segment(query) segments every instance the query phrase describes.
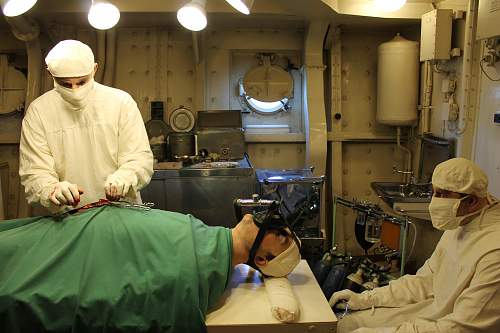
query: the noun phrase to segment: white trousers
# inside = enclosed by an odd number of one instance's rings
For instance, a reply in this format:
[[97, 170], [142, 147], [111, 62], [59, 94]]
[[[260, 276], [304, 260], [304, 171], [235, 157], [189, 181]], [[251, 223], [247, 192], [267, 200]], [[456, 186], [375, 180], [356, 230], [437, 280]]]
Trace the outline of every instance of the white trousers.
[[397, 308], [381, 308], [369, 309], [358, 311], [354, 311], [340, 319], [337, 325], [337, 333], [347, 333], [361, 327], [377, 328], [378, 327], [392, 327], [397, 326], [404, 322], [418, 317], [427, 312], [428, 308], [432, 303], [432, 299], [416, 303]]

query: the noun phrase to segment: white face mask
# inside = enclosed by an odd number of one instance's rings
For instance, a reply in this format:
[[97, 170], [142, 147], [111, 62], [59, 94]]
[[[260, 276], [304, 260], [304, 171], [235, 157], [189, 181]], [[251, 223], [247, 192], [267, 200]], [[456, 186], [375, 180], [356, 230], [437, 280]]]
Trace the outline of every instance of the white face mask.
[[466, 215], [461, 216], [457, 216], [457, 212], [461, 202], [470, 196], [468, 195], [460, 199], [454, 198], [448, 198], [432, 197], [429, 207], [429, 210], [432, 221], [433, 226], [437, 229], [442, 230], [450, 230], [454, 229], [463, 224], [464, 220], [471, 216], [475, 215], [479, 213], [479, 211], [473, 212]]
[[84, 108], [88, 103], [88, 96], [92, 89], [94, 84], [93, 77], [87, 83], [76, 89], [67, 88], [60, 85], [54, 79], [54, 85], [55, 89], [61, 96], [70, 106], [72, 110], [79, 110]]
[[271, 260], [267, 262], [265, 266], [257, 265], [260, 270], [264, 274], [268, 276], [279, 277], [283, 277], [290, 273], [298, 264], [301, 258], [299, 249], [295, 241], [292, 241], [292, 243], [287, 249], [277, 256]]

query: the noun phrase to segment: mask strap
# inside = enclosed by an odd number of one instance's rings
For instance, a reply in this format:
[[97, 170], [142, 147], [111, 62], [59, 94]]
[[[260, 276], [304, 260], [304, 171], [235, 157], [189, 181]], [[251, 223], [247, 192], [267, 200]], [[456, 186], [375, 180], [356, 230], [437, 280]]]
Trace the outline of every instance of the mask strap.
[[479, 220], [478, 227], [481, 228], [481, 224], [485, 213], [487, 209], [491, 207], [491, 205], [488, 205], [482, 208], [479, 216]]
[[[499, 201], [495, 199], [488, 193], [487, 193], [486, 197], [488, 204], [482, 208], [481, 209], [479, 212], [479, 216], [478, 228], [481, 228], [481, 225], [485, 212], [492, 207], [499, 203]], [[478, 211], [474, 212], [473, 212], [463, 217], [469, 216], [473, 216], [478, 213]]]
[[248, 259], [246, 263], [248, 265], [255, 269], [259, 270], [260, 271], [258, 267], [256, 265], [254, 260], [256, 255], [256, 253], [265, 235], [267, 229], [263, 227], [261, 228], [260, 228], [252, 246], [249, 255]]
[[268, 210], [265, 217], [261, 223], [259, 223], [254, 220], [254, 223], [258, 226], [259, 230], [250, 250], [248, 259], [246, 263], [248, 265], [262, 273], [264, 275], [256, 265], [254, 260], [258, 249], [259, 248], [266, 233], [270, 229], [281, 229], [288, 228], [291, 236], [299, 249], [301, 248], [301, 244], [299, 240], [288, 223], [282, 219], [282, 223], [277, 223], [272, 221], [274, 215], [277, 207], [277, 203], [273, 203]]
[[488, 203], [488, 205], [484, 207], [483, 208], [481, 212], [480, 217], [479, 227], [481, 227], [481, 225], [483, 218], [484, 215], [487, 210], [496, 205], [500, 202], [489, 193], [488, 192], [486, 196]]
[[498, 199], [497, 199], [494, 197], [489, 193], [487, 193], [486, 196], [488, 202], [490, 206], [490, 207], [499, 203]]
[[259, 228], [259, 230], [250, 250], [249, 256], [246, 264], [260, 271], [254, 261], [257, 251], [261, 244], [266, 232], [267, 231], [275, 209], [276, 205], [275, 203], [272, 203], [266, 214], [265, 218], [263, 219], [262, 223], [258, 223], [254, 220], [255, 225]]

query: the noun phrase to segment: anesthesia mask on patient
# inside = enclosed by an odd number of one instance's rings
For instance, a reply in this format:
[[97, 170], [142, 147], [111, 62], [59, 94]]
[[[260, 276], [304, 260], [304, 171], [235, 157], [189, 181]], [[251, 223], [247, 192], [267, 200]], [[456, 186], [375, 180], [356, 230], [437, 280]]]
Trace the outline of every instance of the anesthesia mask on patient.
[[[271, 200], [265, 200], [255, 197], [249, 200], [241, 199], [235, 200], [234, 205], [237, 218], [241, 220], [244, 214], [248, 213], [252, 213], [254, 223], [258, 226], [259, 230], [251, 248], [247, 264], [256, 269], [266, 276], [281, 277], [288, 275], [297, 265], [300, 261], [300, 242], [291, 228], [280, 214], [278, 202]], [[258, 250], [266, 233], [274, 231], [286, 237], [291, 236], [293, 240], [288, 248], [277, 256], [269, 260], [266, 265], [262, 266], [255, 263], [255, 257]]]

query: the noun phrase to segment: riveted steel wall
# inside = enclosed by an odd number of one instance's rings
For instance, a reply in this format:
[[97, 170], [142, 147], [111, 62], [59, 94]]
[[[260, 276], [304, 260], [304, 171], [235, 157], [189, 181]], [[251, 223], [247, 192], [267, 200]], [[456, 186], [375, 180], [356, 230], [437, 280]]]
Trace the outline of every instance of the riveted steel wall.
[[[370, 183], [376, 181], [402, 181], [401, 176], [392, 173], [393, 165], [400, 169], [405, 169], [406, 154], [396, 147], [396, 128], [379, 124], [375, 121], [377, 88], [377, 48], [379, 44], [391, 39], [398, 30], [387, 29], [380, 31], [352, 30], [336, 30], [331, 53], [332, 83], [332, 130], [329, 134], [331, 149], [332, 166], [330, 172], [333, 180], [332, 189], [334, 194], [348, 199], [365, 200], [380, 204], [383, 209], [391, 211], [390, 207], [381, 201], [371, 188]], [[355, 254], [362, 254], [362, 250], [355, 240], [354, 231], [355, 214], [352, 210], [340, 206], [337, 211], [336, 242], [340, 248]], [[416, 27], [407, 29], [408, 39], [415, 39], [418, 31]], [[407, 144], [405, 139], [402, 144]]]

